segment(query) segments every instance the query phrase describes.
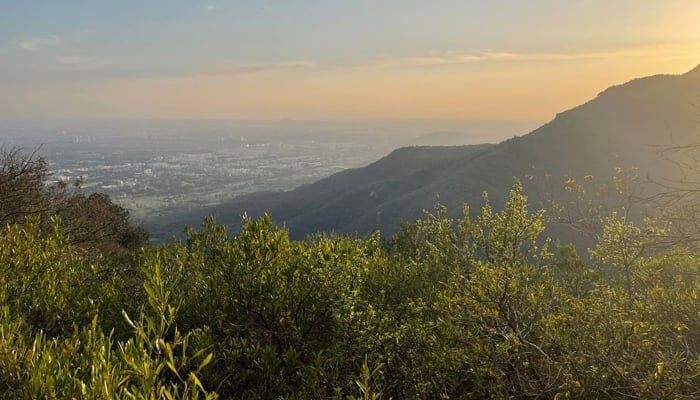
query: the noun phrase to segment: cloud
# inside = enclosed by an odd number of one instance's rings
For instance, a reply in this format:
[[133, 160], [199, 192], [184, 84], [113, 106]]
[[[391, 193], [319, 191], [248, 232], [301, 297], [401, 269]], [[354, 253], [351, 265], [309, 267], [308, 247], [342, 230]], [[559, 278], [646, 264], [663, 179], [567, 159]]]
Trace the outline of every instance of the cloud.
[[62, 38], [56, 35], [46, 37], [34, 38], [19, 43], [19, 47], [27, 51], [38, 51], [46, 47], [55, 46], [62, 42]]
[[210, 4], [206, 6], [206, 8], [208, 11], [212, 11], [216, 9], [216, 6], [212, 4]]
[[480, 51], [461, 54], [450, 53], [444, 56], [430, 57], [410, 57], [390, 59], [382, 59], [371, 62], [371, 65], [382, 67], [409, 66], [426, 66], [439, 65], [462, 64], [489, 61], [509, 61], [522, 59], [522, 55], [515, 53], [499, 52]]
[[554, 52], [504, 52], [485, 50], [479, 50], [459, 53], [455, 52], [448, 52], [444, 56], [430, 57], [412, 57], [388, 59], [381, 59], [370, 62], [369, 65], [379, 67], [437, 66], [455, 65], [488, 62], [514, 62], [537, 61], [570, 61], [599, 59], [649, 57], [653, 56], [660, 57], [668, 57], [678, 53], [679, 48], [655, 47], [648, 48], [640, 47], [638, 48], [626, 48], [603, 51], [584, 51], [574, 52], [570, 51]]
[[89, 56], [75, 55], [70, 56], [60, 56], [56, 58], [56, 61], [62, 69], [76, 71], [89, 71], [101, 69], [113, 65], [111, 61]]
[[163, 67], [131, 65], [127, 63], [94, 56], [76, 54], [55, 57], [52, 70], [58, 73], [63, 73], [62, 78], [72, 76], [82, 80], [93, 80], [106, 81], [117, 80], [121, 81], [134, 79], [139, 80], [185, 79], [192, 78], [211, 77], [215, 78], [234, 77], [267, 73], [297, 71], [321, 67], [312, 61], [284, 61], [273, 63], [258, 63], [228, 64], [224, 63], [212, 66], [202, 66], [195, 68], [181, 68], [175, 65], [164, 68]]
[[310, 61], [283, 61], [285, 62], [269, 63], [255, 63], [245, 64], [223, 65], [203, 71], [203, 74], [216, 75], [239, 75], [256, 73], [261, 72], [287, 70], [298, 70], [315, 68], [319, 66], [317, 63]]

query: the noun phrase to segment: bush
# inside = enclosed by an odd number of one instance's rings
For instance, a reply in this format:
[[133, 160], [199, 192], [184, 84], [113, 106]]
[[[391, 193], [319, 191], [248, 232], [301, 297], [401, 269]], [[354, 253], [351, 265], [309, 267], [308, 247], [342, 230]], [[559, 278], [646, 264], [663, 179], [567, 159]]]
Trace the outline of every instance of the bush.
[[504, 208], [498, 212], [486, 200], [479, 215], [471, 219], [467, 207], [461, 220], [448, 219], [442, 207], [413, 224], [408, 224], [391, 240], [383, 243], [378, 234], [360, 238], [320, 234], [296, 242], [267, 215], [257, 220], [244, 218], [242, 231], [235, 235], [208, 219], [201, 230], [188, 229], [185, 241], [96, 257], [74, 240], [59, 218], [48, 225], [36, 215], [2, 229], [0, 239], [0, 397], [11, 399], [90, 398], [189, 399], [235, 398], [258, 399], [391, 399], [669, 398], [697, 398], [700, 394], [700, 259], [691, 246], [660, 253], [635, 251], [651, 231], [610, 215], [589, 260], [582, 259], [572, 245], [552, 248], [550, 239], [544, 238], [544, 210], [530, 211], [520, 185], [516, 183]]

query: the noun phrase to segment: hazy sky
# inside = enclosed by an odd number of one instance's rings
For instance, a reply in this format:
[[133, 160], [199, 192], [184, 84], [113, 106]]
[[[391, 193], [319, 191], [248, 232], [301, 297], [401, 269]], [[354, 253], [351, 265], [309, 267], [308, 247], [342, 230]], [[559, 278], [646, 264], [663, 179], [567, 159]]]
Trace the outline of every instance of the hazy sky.
[[43, 118], [112, 118], [385, 119], [422, 118], [488, 119], [549, 119], [556, 113], [587, 100], [610, 85], [657, 73], [682, 73], [700, 63], [700, 0], [430, 0], [361, 0], [207, 1], [106, 0], [64, 1], [0, 0], [0, 119]]

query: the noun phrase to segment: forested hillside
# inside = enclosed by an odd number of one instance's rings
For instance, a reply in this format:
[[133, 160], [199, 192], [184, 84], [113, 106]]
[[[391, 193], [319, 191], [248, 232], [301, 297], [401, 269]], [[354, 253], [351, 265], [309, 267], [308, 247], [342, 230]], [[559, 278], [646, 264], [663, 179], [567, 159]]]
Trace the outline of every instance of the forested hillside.
[[[600, 208], [586, 196], [596, 183], [567, 182], [568, 192], [579, 199], [595, 241], [590, 250], [560, 245], [543, 234], [550, 211], [530, 204], [521, 184], [515, 180], [505, 201], [490, 203], [487, 196], [460, 210], [463, 216], [453, 219], [441, 205], [386, 240], [375, 234], [360, 238], [318, 233], [296, 242], [266, 214], [259, 219], [244, 218], [242, 232], [230, 235], [226, 227], [207, 220], [201, 230], [188, 229], [184, 241], [156, 246], [125, 239], [135, 237], [126, 214], [113, 206], [90, 210], [91, 202], [75, 190], [43, 187], [44, 167], [41, 160], [12, 151], [0, 171], [0, 201], [4, 215], [0, 237], [0, 398], [7, 399], [519, 399], [566, 398], [691, 399], [700, 397], [700, 256], [697, 240], [674, 221], [697, 222], [697, 186], [669, 187], [661, 197], [649, 198], [643, 213], [662, 200], [666, 209], [633, 222], [627, 208]], [[620, 171], [612, 189], [625, 200], [635, 193], [635, 178]], [[492, 148], [452, 149], [455, 155], [477, 157]], [[115, 210], [121, 228], [106, 230], [102, 222], [113, 220], [105, 210]], [[75, 240], [93, 227], [106, 241]], [[74, 200], [82, 207], [70, 211]]]
[[441, 147], [422, 147], [401, 149], [370, 166], [341, 173], [289, 192], [279, 193], [261, 193], [242, 197], [229, 203], [185, 216], [178, 223], [196, 224], [202, 215], [214, 215], [222, 222], [238, 228], [241, 215], [261, 216], [265, 211], [270, 211], [287, 226], [293, 237], [300, 238], [317, 231], [366, 234], [378, 229], [387, 234], [396, 233], [402, 221], [413, 221], [421, 215], [421, 210], [432, 207], [437, 201], [448, 206], [452, 217], [457, 217], [463, 202], [474, 204], [480, 201], [481, 192], [485, 190], [498, 202], [505, 201], [513, 176], [518, 177], [524, 182], [534, 203], [543, 204], [553, 199], [561, 201], [561, 189], [568, 178], [591, 176], [602, 179], [612, 176], [616, 168], [639, 168], [639, 174], [668, 182], [679, 178], [675, 163], [669, 162], [663, 150], [697, 142], [700, 137], [699, 111], [700, 97], [700, 67], [682, 75], [659, 75], [636, 80], [606, 90], [590, 102], [558, 115], [554, 120], [529, 134], [491, 146]]

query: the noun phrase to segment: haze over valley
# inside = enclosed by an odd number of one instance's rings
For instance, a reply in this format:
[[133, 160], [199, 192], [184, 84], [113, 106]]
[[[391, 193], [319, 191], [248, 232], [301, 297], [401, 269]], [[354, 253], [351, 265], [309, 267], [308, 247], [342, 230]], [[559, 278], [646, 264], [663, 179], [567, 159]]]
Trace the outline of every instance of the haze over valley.
[[[287, 191], [349, 168], [361, 167], [382, 157], [397, 147], [416, 145], [459, 145], [501, 140], [526, 132], [539, 123], [535, 121], [348, 121], [326, 122], [272, 121], [168, 121], [137, 121], [17, 121], [0, 124], [0, 135], [5, 146], [16, 146], [28, 151], [36, 151], [47, 159], [51, 174], [48, 183], [81, 181], [81, 189], [87, 193], [100, 192], [108, 194], [114, 201], [129, 210], [133, 217], [150, 230], [154, 239], [168, 240], [182, 232], [182, 226], [174, 227], [184, 214], [207, 216], [207, 207], [219, 205], [239, 196], [256, 192]], [[172, 230], [156, 231], [157, 227], [166, 224], [172, 226]]]

